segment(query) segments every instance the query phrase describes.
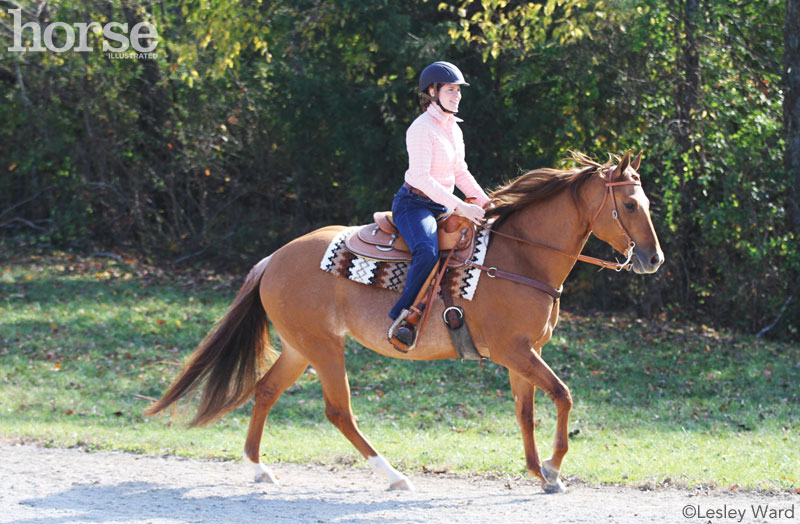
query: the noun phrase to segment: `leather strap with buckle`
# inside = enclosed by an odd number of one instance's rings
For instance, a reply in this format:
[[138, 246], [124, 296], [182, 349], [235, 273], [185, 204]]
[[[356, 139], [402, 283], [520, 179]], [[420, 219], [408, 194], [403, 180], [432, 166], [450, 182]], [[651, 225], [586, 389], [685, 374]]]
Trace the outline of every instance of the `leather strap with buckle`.
[[431, 200], [425, 193], [418, 189], [412, 186], [406, 182], [405, 181], [402, 187], [417, 195], [427, 198]]
[[490, 267], [475, 263], [470, 260], [466, 260], [456, 255], [454, 258], [462, 262], [466, 265], [480, 270], [486, 272], [487, 276], [494, 278], [498, 277], [529, 286], [544, 292], [549, 295], [556, 301], [560, 298], [563, 291], [563, 286], [557, 289], [543, 282], [527, 277], [504, 271], [494, 267]]

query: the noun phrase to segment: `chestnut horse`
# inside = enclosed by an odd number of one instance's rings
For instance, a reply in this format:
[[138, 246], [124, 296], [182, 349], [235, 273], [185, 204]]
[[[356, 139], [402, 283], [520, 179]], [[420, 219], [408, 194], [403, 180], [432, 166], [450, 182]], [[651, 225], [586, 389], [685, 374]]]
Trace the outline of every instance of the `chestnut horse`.
[[[276, 482], [273, 472], [260, 462], [260, 443], [267, 415], [280, 396], [312, 364], [322, 384], [327, 417], [394, 489], [413, 489], [408, 478], [391, 466], [359, 431], [351, 407], [349, 385], [345, 367], [345, 339], [348, 335], [364, 346], [388, 357], [418, 360], [457, 358], [444, 324], [432, 319], [441, 318], [443, 303], [433, 300], [431, 319], [417, 345], [408, 355], [397, 352], [387, 340], [388, 312], [397, 297], [394, 292], [340, 278], [320, 270], [319, 265], [328, 245], [344, 226], [328, 226], [295, 239], [258, 263], [249, 273], [232, 306], [196, 350], [181, 373], [162, 398], [145, 411], [153, 415], [203, 387], [200, 405], [191, 426], [207, 424], [256, 396], [243, 454], [254, 467], [256, 481]], [[637, 175], [641, 153], [632, 163], [628, 152], [616, 166], [599, 164], [575, 152], [579, 166], [568, 170], [544, 169], [530, 171], [492, 193], [496, 230], [484, 263], [500, 270], [521, 275], [560, 289], [591, 233], [618, 250], [629, 255], [635, 273], [654, 273], [665, 260], [649, 215], [649, 203]], [[482, 356], [507, 367], [529, 473], [541, 480], [545, 492], [564, 492], [559, 473], [568, 445], [568, 423], [572, 400], [569, 390], [540, 355], [557, 322], [560, 302], [539, 289], [501, 278], [482, 278], [473, 301], [454, 299], [464, 309], [475, 344]], [[537, 387], [549, 395], [557, 408], [557, 426], [552, 458], [540, 461], [534, 435], [534, 394]], [[268, 316], [283, 345], [280, 355], [271, 367], [266, 365], [269, 349]]]

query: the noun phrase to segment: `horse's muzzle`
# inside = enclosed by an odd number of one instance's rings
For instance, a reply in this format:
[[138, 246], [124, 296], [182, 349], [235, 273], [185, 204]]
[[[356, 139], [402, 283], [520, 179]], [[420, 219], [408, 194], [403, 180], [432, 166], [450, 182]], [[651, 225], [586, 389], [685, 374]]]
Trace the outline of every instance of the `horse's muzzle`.
[[656, 272], [665, 260], [664, 255], [660, 248], [657, 249], [649, 253], [642, 253], [641, 249], [635, 248], [632, 259], [633, 267], [633, 271], [638, 274], [650, 274]]

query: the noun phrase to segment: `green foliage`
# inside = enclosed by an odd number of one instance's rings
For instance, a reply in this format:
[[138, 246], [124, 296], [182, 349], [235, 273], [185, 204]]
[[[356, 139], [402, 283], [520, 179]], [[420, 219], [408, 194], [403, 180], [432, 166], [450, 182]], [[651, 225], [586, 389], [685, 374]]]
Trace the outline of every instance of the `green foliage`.
[[451, 4], [442, 1], [437, 8], [456, 16], [456, 21], [449, 29], [448, 33], [454, 39], [463, 39], [468, 42], [477, 44], [481, 49], [481, 56], [485, 61], [489, 57], [496, 59], [503, 53], [512, 52], [517, 58], [525, 58], [543, 45], [571, 44], [589, 35], [597, 18], [602, 16], [603, 2], [588, 2], [584, 0], [548, 0], [542, 3], [530, 2], [519, 3], [502, 0], [462, 0]]
[[[44, 257], [28, 256], [4, 263], [0, 272], [0, 434], [2, 438], [36, 439], [46, 444], [231, 458], [239, 458], [252, 404], [247, 404], [208, 428], [188, 430], [183, 423], [190, 413], [178, 413], [177, 420], [142, 417], [143, 408], [163, 393], [185, 359], [230, 303], [240, 280], [206, 270], [165, 271], [132, 258], [82, 257], [61, 253]], [[796, 346], [737, 336], [705, 326], [597, 315], [592, 317], [564, 313], [553, 340], [543, 351], [548, 363], [568, 384], [575, 402], [571, 417], [570, 449], [563, 470], [569, 480], [649, 485], [671, 477], [671, 484], [727, 487], [732, 484], [765, 489], [796, 488], [800, 480], [800, 415], [795, 385], [800, 378], [800, 355]], [[404, 470], [526, 475], [522, 447], [505, 369], [488, 361], [483, 367], [458, 361], [418, 362], [388, 359], [348, 341], [347, 358], [354, 408], [363, 431], [387, 458]], [[261, 446], [265, 461], [319, 461], [351, 464], [362, 459], [326, 418], [320, 385], [314, 373], [307, 372], [283, 395], [271, 413]], [[539, 392], [535, 411], [540, 454], [550, 456], [556, 411], [548, 396]]]
[[[619, 46], [642, 49], [639, 54], [623, 53], [621, 65], [629, 82], [643, 76], [651, 80], [641, 89], [630, 83], [622, 89], [631, 109], [626, 135], [640, 133], [635, 145], [647, 152], [643, 173], [654, 198], [654, 215], [666, 253], [673, 253], [674, 260], [649, 290], [680, 308], [711, 313], [725, 310], [739, 327], [755, 332], [772, 321], [791, 292], [791, 280], [800, 270], [797, 242], [785, 212], [790, 182], [782, 169], [783, 139], [779, 68], [782, 7], [776, 3], [747, 2], [724, 8], [716, 5], [694, 13], [692, 20], [655, 2], [625, 26], [631, 29], [620, 36]], [[699, 82], [692, 97], [673, 82], [690, 82], [688, 68], [682, 56], [687, 42], [679, 36], [692, 22], [696, 27]], [[781, 326], [784, 333], [796, 337], [797, 306]], [[675, 111], [676, 105], [685, 107], [685, 115]], [[643, 17], [649, 24], [637, 23]]]
[[[0, 82], [5, 83], [0, 106], [0, 228], [5, 236], [63, 246], [128, 246], [175, 262], [200, 257], [241, 268], [302, 233], [324, 224], [364, 222], [374, 210], [387, 208], [407, 166], [404, 131], [419, 112], [414, 85], [421, 69], [435, 59], [457, 62], [471, 82], [462, 102], [468, 164], [481, 183], [489, 188], [523, 170], [557, 164], [572, 149], [601, 158], [630, 149], [645, 150], [642, 172], [668, 263], [653, 279], [622, 278], [579, 267], [569, 285], [574, 291], [573, 302], [634, 309], [643, 314], [700, 315], [754, 333], [773, 322], [790, 294], [795, 297], [770, 335], [798, 338], [800, 299], [790, 286], [800, 274], [798, 239], [787, 212], [793, 182], [784, 169], [781, 72], [783, 2], [750, 0], [732, 3], [576, 0], [509, 2], [502, 0], [344, 0], [283, 2], [200, 0], [172, 3], [83, 1], [53, 2], [36, 18], [33, 2], [24, 2], [26, 22], [152, 22], [159, 33], [156, 59], [110, 59], [99, 50], [104, 36], [89, 32], [95, 52], [11, 53], [0, 65]], [[607, 256], [608, 248], [591, 243], [589, 248]], [[0, 20], [10, 26], [10, 15], [2, 10]]]

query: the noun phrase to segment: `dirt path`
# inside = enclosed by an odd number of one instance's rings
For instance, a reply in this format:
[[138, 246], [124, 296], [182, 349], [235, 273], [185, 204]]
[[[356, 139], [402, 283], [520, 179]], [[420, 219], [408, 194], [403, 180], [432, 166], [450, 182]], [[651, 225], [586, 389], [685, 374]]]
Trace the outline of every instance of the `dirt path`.
[[[252, 484], [249, 469], [240, 463], [143, 456], [117, 452], [89, 453], [74, 449], [48, 449], [30, 445], [0, 444], [0, 523], [56, 524], [77, 522], [154, 523], [200, 522], [207, 523], [450, 523], [669, 523], [800, 523], [800, 496], [788, 493], [704, 492], [663, 489], [648, 491], [627, 488], [572, 486], [566, 495], [545, 495], [529, 480], [510, 481], [412, 474], [416, 492], [387, 491], [385, 482], [366, 469], [282, 464], [273, 467], [282, 485]], [[753, 510], [773, 511], [772, 517], [756, 518]], [[784, 510], [778, 517], [775, 510]]]

